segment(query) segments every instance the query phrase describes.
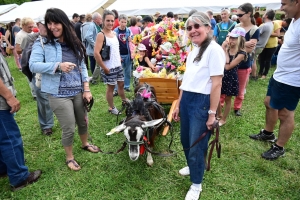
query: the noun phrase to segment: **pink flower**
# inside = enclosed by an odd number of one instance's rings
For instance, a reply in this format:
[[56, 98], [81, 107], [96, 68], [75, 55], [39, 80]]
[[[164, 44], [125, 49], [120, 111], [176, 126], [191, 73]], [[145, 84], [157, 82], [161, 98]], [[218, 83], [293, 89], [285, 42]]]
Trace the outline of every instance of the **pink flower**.
[[170, 66], [171, 64], [171, 62], [167, 62], [167, 66]]
[[161, 27], [160, 27], [156, 30], [160, 33], [163, 33], [164, 31], [165, 30]]
[[138, 73], [139, 72], [143, 71], [143, 67], [142, 66], [138, 66], [136, 69]]
[[174, 70], [176, 67], [173, 65], [171, 65], [171, 70]]
[[147, 90], [143, 90], [142, 94], [140, 95], [144, 98], [150, 98], [151, 96], [151, 92], [147, 92]]
[[169, 53], [174, 54], [176, 53], [174, 49], [172, 48], [171, 48]]

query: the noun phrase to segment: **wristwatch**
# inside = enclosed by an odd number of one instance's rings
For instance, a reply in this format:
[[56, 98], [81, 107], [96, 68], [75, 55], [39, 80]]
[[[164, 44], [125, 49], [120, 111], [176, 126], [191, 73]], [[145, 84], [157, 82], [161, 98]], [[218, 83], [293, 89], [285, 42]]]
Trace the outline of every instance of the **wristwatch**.
[[209, 114], [216, 114], [216, 111], [209, 110], [208, 113]]

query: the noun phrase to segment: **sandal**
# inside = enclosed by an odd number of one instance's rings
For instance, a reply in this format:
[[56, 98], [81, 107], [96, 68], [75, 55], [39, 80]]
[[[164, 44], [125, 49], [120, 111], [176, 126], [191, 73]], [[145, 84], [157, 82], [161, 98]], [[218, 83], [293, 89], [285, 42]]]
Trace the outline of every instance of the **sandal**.
[[[71, 160], [66, 161], [66, 165], [73, 171], [79, 171], [81, 168], [77, 162], [76, 163], [75, 159], [71, 159]], [[71, 166], [69, 165], [71, 162], [72, 165]]]
[[82, 149], [93, 153], [98, 153], [100, 150], [97, 146], [89, 144], [90, 145], [88, 145], [84, 147], [82, 147]]

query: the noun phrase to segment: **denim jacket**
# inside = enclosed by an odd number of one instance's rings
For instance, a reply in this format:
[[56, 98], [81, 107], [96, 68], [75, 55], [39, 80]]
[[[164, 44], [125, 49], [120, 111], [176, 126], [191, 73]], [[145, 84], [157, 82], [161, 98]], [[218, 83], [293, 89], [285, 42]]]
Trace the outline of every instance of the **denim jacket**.
[[94, 56], [94, 48], [96, 39], [98, 32], [96, 25], [93, 21], [92, 23], [89, 24], [89, 27], [83, 39], [85, 40], [86, 50], [88, 56]]
[[[131, 55], [129, 43], [129, 39], [128, 38], [132, 36], [132, 34], [131, 30], [126, 27], [126, 37], [125, 35], [126, 39], [126, 44], [128, 51], [128, 55], [129, 55]], [[117, 27], [114, 29], [114, 33], [115, 31], [118, 38], [119, 34], [119, 27]], [[131, 60], [131, 57], [129, 56], [130, 58]]]
[[[44, 50], [41, 44], [39, 37], [33, 45], [32, 50], [30, 57], [29, 64], [30, 70], [34, 73], [42, 73], [41, 90], [44, 92], [51, 94], [58, 94], [61, 76], [61, 73], [55, 73], [58, 64], [62, 62], [62, 50], [60, 44], [55, 39], [55, 44], [49, 43], [44, 44]], [[81, 73], [82, 81], [87, 83], [88, 79], [88, 75], [86, 66], [83, 59], [81, 62], [75, 63], [78, 68], [79, 66]], [[43, 40], [46, 41], [46, 39]]]

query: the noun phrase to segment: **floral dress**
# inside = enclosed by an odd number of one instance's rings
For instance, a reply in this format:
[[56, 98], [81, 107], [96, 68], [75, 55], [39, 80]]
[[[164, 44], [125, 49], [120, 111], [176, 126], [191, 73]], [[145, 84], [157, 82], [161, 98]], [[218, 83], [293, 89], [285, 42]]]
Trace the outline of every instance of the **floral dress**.
[[[239, 84], [237, 71], [240, 64], [238, 64], [238, 65], [231, 69], [229, 70], [225, 70], [224, 68], [224, 75], [222, 81], [222, 83], [221, 94], [225, 94], [227, 96], [237, 96], [239, 91]], [[233, 60], [240, 54], [246, 55], [246, 53], [242, 51], [241, 51], [234, 55], [229, 55], [230, 61], [228, 62], [231, 62]]]

